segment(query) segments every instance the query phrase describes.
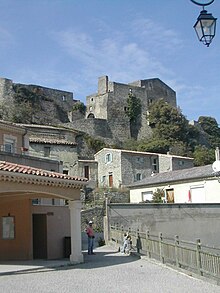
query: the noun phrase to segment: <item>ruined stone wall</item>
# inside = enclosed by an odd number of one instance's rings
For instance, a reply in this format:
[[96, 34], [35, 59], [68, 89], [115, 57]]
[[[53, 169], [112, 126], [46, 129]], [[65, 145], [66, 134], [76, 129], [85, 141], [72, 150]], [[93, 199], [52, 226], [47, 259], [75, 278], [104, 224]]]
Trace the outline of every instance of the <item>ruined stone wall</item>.
[[9, 99], [8, 98], [13, 96], [13, 84], [12, 80], [4, 78], [0, 78], [0, 101], [5, 99]]
[[23, 89], [27, 89], [29, 92], [38, 97], [37, 105], [33, 104], [34, 110], [32, 116], [31, 121], [26, 121], [26, 123], [45, 124], [58, 124], [61, 122], [65, 123], [69, 121], [68, 113], [71, 111], [73, 106], [76, 102], [73, 98], [73, 93], [65, 91], [54, 89], [44, 87], [36, 85], [30, 85], [14, 83], [11, 79], [0, 78], [0, 100], [3, 106], [1, 116], [2, 119], [8, 120], [12, 119], [12, 113], [11, 115], [12, 108], [16, 94], [19, 90]]
[[[146, 114], [150, 105], [154, 100], [162, 98], [174, 106], [176, 106], [176, 95], [174, 91], [159, 79], [140, 80], [129, 84], [118, 83], [109, 81], [107, 76], [99, 77], [98, 86], [98, 93], [86, 97], [87, 109], [84, 118], [82, 113], [72, 111], [73, 106], [77, 101], [73, 99], [73, 94], [70, 92], [33, 85], [17, 84], [8, 79], [0, 78], [0, 100], [13, 99], [8, 104], [13, 102], [14, 89], [25, 88], [33, 92], [39, 97], [40, 105], [34, 112], [30, 119], [32, 120], [24, 123], [29, 123], [49, 125], [57, 125], [61, 123], [68, 125], [72, 128], [86, 133], [91, 136], [104, 140], [106, 144], [112, 145], [115, 144], [119, 145], [123, 142], [131, 138], [140, 140], [151, 136], [152, 131], [147, 122]], [[136, 122], [132, 124], [126, 113], [128, 106], [127, 100], [130, 92], [141, 101], [141, 112]], [[95, 117], [95, 119], [84, 119], [89, 117]], [[10, 117], [6, 112], [6, 115], [1, 117]]]

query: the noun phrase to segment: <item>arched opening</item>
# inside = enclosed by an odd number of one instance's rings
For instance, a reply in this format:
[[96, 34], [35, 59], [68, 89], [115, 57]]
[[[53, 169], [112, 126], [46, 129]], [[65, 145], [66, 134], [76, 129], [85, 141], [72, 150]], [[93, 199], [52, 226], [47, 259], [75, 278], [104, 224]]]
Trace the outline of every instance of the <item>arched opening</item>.
[[91, 113], [86, 117], [89, 118], [95, 118], [94, 114], [92, 113]]

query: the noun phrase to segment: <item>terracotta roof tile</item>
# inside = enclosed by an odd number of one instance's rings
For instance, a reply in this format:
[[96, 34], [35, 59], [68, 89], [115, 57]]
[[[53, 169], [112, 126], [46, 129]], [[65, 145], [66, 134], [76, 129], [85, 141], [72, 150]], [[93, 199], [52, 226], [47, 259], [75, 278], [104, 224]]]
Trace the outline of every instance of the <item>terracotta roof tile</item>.
[[77, 181], [86, 182], [88, 181], [86, 178], [74, 176], [70, 176], [65, 174], [54, 172], [49, 171], [36, 168], [28, 166], [16, 164], [4, 161], [0, 161], [0, 170], [4, 171], [17, 173], [24, 174], [34, 175], [44, 177], [50, 177], [59, 179], [72, 180]]

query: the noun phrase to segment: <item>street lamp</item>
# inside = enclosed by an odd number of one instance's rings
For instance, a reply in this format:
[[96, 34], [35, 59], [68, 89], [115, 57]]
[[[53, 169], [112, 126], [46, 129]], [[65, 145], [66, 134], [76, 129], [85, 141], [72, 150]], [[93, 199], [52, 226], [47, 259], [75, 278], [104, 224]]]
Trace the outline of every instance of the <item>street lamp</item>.
[[207, 13], [207, 10], [204, 9], [204, 7], [209, 5], [213, 3], [215, 1], [213, 0], [209, 1], [201, 0], [199, 1], [191, 0], [193, 3], [203, 7], [203, 9], [200, 13], [194, 26], [194, 28], [198, 37], [199, 41], [203, 42], [208, 48], [210, 44], [215, 35], [216, 27], [216, 22], [217, 18], [214, 18], [211, 13]]

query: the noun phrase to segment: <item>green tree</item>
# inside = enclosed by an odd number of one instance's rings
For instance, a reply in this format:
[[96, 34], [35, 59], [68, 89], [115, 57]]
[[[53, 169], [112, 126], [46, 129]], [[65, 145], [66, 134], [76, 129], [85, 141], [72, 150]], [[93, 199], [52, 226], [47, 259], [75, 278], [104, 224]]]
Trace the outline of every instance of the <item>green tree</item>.
[[85, 137], [86, 145], [87, 143], [88, 148], [94, 150], [92, 151], [97, 152], [103, 148], [106, 147], [106, 144], [104, 143], [105, 142], [99, 139], [97, 139], [88, 135], [83, 136]]
[[176, 141], [180, 141], [187, 142], [187, 135], [189, 130], [187, 118], [186, 120], [185, 116], [181, 113], [181, 111], [174, 107], [169, 104], [162, 99], [161, 99], [154, 102], [151, 106], [149, 110], [149, 114], [147, 116], [148, 121], [150, 126], [153, 127], [153, 136], [158, 138], [163, 139], [170, 141], [174, 140]]
[[84, 105], [85, 104], [79, 101], [77, 101], [73, 106], [72, 111], [78, 111], [83, 114], [85, 114], [86, 110], [86, 106]]
[[164, 197], [164, 193], [163, 189], [157, 188], [155, 192], [153, 193], [152, 202], [155, 203], [161, 203], [163, 202], [162, 198]]
[[[130, 139], [129, 139], [123, 143], [122, 148], [128, 150], [132, 150], [137, 151], [138, 149], [139, 144], [141, 143], [136, 140], [132, 138]], [[119, 148], [121, 147], [117, 147], [115, 148]]]
[[136, 121], [141, 112], [141, 103], [140, 99], [135, 96], [131, 93], [129, 93], [127, 100], [127, 109], [126, 114], [129, 118], [131, 122], [132, 122]]
[[212, 148], [214, 148], [219, 147], [220, 143], [220, 129], [218, 126], [218, 124], [215, 118], [206, 116], [200, 116], [198, 120], [199, 123], [203, 130], [207, 135], [208, 136], [208, 140]]
[[142, 140], [138, 145], [137, 150], [140, 151], [149, 152], [162, 153], [166, 153], [168, 152], [170, 148], [170, 144], [168, 140], [156, 138], [153, 138], [149, 140]]
[[213, 149], [208, 149], [207, 147], [199, 145], [200, 146], [196, 146], [195, 149], [194, 154], [193, 152], [194, 162], [195, 166], [201, 166], [209, 164], [212, 164], [215, 160], [215, 150]]

